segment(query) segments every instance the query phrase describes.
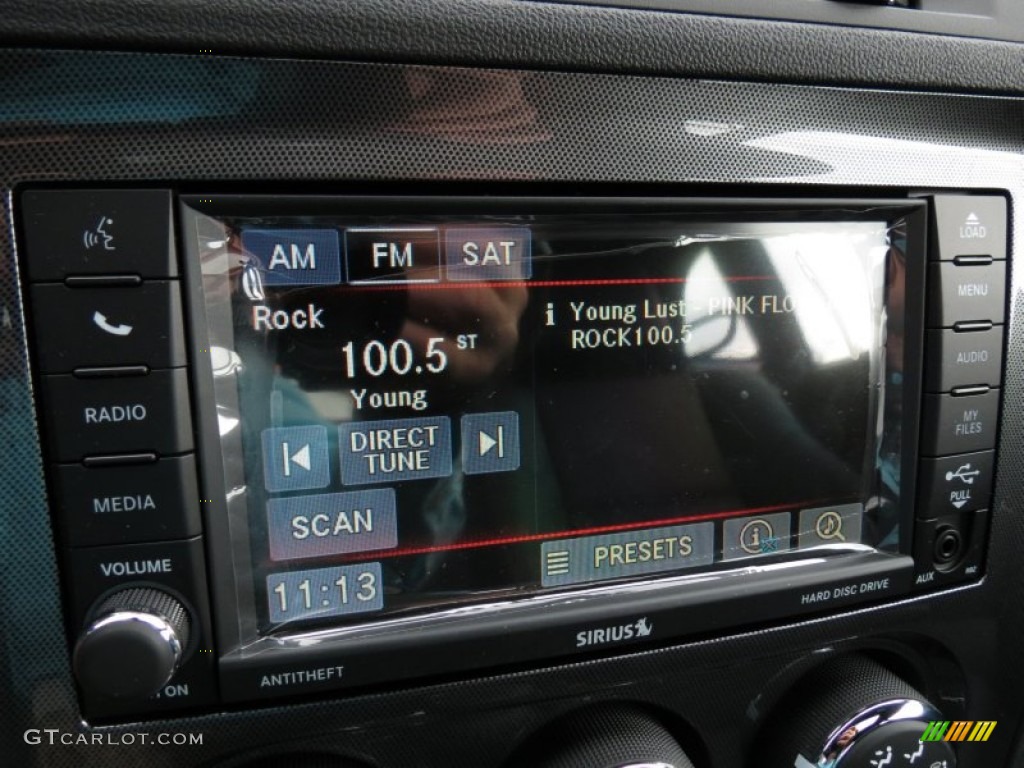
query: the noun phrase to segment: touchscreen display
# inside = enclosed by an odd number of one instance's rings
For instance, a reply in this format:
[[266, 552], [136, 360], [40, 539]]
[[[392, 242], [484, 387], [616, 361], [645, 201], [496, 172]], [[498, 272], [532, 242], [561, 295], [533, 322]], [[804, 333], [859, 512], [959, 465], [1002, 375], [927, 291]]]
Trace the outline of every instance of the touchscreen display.
[[255, 216], [192, 214], [184, 222], [201, 261], [221, 438], [236, 533], [243, 530], [260, 628], [359, 622], [622, 581], [740, 568], [785, 558], [855, 549], [897, 547], [901, 415], [903, 248], [898, 222], [836, 214], [830, 218], [777, 214], [764, 221], [680, 212], [645, 212], [634, 207], [597, 214], [544, 212], [423, 214], [349, 213], [340, 201], [335, 210]]

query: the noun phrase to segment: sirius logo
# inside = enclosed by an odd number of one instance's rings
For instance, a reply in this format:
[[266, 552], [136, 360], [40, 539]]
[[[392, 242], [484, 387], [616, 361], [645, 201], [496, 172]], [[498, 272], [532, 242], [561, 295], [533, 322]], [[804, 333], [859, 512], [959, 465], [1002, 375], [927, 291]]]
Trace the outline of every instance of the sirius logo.
[[633, 639], [646, 637], [652, 634], [653, 628], [646, 617], [631, 623], [583, 631], [576, 634], [576, 648], [582, 648], [592, 646], [625, 641]]

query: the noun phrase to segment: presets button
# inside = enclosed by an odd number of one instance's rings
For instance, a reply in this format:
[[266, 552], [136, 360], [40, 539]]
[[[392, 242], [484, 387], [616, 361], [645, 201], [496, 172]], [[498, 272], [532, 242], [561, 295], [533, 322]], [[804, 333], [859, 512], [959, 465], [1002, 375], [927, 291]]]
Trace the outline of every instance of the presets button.
[[541, 575], [544, 588], [630, 577], [712, 564], [714, 557], [714, 522], [700, 523], [550, 541], [541, 544]]

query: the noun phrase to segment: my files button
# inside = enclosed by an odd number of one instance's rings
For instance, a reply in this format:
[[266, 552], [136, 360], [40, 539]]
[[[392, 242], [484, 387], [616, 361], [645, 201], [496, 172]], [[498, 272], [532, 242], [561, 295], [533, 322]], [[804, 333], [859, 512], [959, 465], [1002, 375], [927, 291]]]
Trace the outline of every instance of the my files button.
[[257, 262], [263, 285], [276, 286], [333, 285], [341, 283], [341, 261], [338, 231], [332, 229], [244, 229], [241, 236], [243, 249]]

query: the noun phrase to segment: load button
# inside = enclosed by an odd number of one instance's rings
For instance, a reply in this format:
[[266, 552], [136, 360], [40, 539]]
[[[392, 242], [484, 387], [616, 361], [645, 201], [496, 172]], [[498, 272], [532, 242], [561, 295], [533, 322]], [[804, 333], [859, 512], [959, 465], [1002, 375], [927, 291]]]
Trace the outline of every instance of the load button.
[[43, 377], [44, 404], [47, 412], [47, 436], [52, 458], [64, 462], [78, 461], [88, 456], [130, 453], [180, 454], [192, 450], [193, 442], [186, 369], [156, 370], [146, 375], [111, 378], [78, 378], [72, 375], [53, 375]]

